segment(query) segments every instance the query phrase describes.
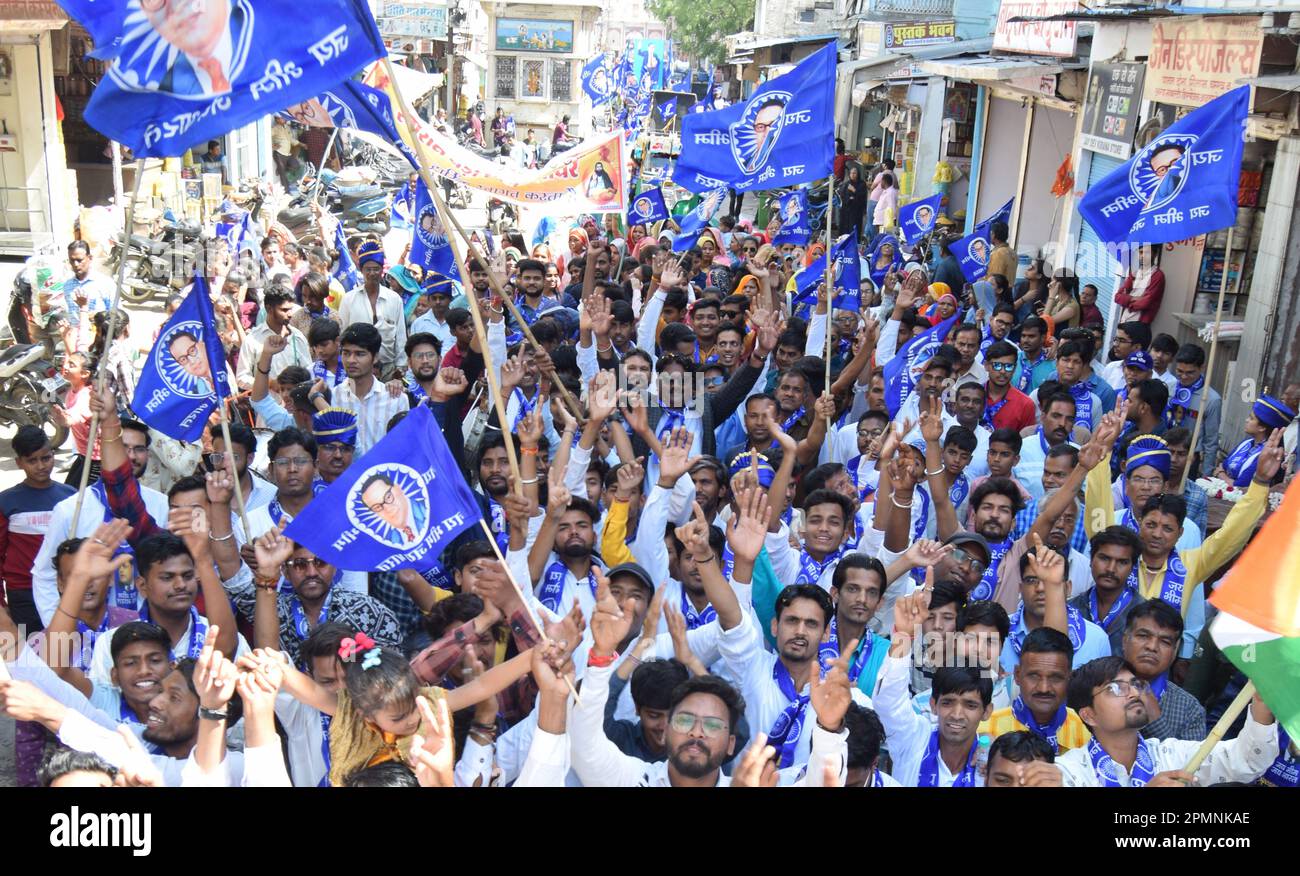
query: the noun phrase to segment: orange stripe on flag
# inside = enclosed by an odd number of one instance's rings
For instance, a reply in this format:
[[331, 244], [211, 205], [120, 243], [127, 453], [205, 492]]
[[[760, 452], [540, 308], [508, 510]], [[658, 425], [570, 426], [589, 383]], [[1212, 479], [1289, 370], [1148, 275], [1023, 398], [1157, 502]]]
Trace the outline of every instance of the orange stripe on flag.
[[1289, 487], [1278, 510], [1270, 516], [1261, 530], [1245, 549], [1209, 599], [1219, 609], [1261, 628], [1285, 637], [1300, 637], [1300, 478]]

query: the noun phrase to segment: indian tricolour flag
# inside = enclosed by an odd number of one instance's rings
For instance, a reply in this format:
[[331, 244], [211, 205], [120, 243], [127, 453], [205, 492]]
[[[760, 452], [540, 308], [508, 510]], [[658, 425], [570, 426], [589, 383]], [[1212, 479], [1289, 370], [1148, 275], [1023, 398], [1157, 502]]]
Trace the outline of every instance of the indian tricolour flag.
[[1220, 612], [1210, 628], [1215, 644], [1255, 685], [1261, 697], [1279, 719], [1292, 739], [1300, 738], [1300, 480], [1293, 482], [1280, 506], [1234, 564], [1210, 599]]

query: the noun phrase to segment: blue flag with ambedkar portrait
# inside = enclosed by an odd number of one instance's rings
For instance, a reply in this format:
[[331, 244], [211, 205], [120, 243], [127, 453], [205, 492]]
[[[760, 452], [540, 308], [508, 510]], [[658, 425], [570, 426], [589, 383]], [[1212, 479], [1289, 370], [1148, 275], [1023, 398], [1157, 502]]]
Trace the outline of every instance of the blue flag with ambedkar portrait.
[[395, 148], [418, 170], [419, 162], [411, 148], [396, 130], [390, 99], [383, 92], [352, 79], [347, 79], [305, 101], [292, 105], [277, 114], [282, 118], [309, 127], [336, 128], [349, 128], [368, 132], [383, 138]]
[[748, 100], [719, 110], [687, 115], [682, 119], [681, 150], [672, 176], [674, 182], [691, 191], [700, 192], [723, 187], [741, 191], [770, 189], [814, 181], [831, 175], [834, 152], [834, 99], [837, 53], [835, 40], [787, 72], [758, 86]]
[[915, 245], [934, 230], [939, 213], [942, 195], [937, 193], [930, 197], [901, 206], [898, 212], [898, 222], [904, 241], [910, 245]]
[[1135, 156], [1089, 189], [1078, 204], [1080, 213], [1103, 242], [1111, 243], [1156, 244], [1192, 238], [1233, 225], [1236, 221], [1238, 187], [1246, 122], [1250, 101], [1250, 86], [1242, 86], [1214, 99], [1170, 125]]
[[670, 215], [660, 186], [643, 190], [634, 196], [628, 212], [628, 225], [644, 225], [649, 223], [668, 219]]
[[947, 245], [948, 249], [957, 261], [967, 282], [973, 283], [987, 275], [989, 258], [993, 247], [987, 226], [979, 227], [970, 235], [958, 239]]
[[584, 65], [581, 72], [581, 82], [583, 90], [591, 100], [593, 106], [599, 106], [607, 102], [613, 97], [615, 82], [605, 53], [601, 53]]
[[780, 246], [788, 243], [801, 246], [807, 244], [811, 236], [811, 229], [806, 188], [799, 188], [781, 197], [778, 208], [778, 215], [781, 221], [781, 225], [771, 241], [774, 246]]
[[672, 251], [676, 253], [685, 251], [696, 245], [701, 233], [720, 212], [726, 191], [722, 189], [717, 189], [706, 194], [701, 200], [679, 223], [680, 230], [672, 243]]
[[58, 0], [65, 11], [96, 35], [98, 57], [112, 61], [84, 112], [85, 120], [100, 133], [129, 147], [137, 157], [169, 157], [333, 87], [387, 52], [365, 0], [317, 0], [307, 16], [299, 4], [229, 0], [203, 3], [148, 0]]
[[[832, 308], [859, 311], [861, 298], [860, 287], [860, 258], [857, 251], [856, 234], [845, 235], [832, 246], [831, 257], [834, 266], [833, 297]], [[825, 274], [827, 259], [822, 257], [795, 276], [796, 292], [793, 303], [802, 305], [816, 300], [816, 291]]]
[[340, 222], [336, 224], [333, 244], [338, 256], [332, 277], [340, 282], [345, 292], [351, 291], [363, 285], [364, 281], [362, 276], [352, 259], [344, 233], [343, 224]]
[[884, 400], [891, 418], [895, 417], [915, 386], [926, 364], [945, 341], [949, 333], [962, 316], [959, 312], [946, 320], [928, 329], [908, 341], [883, 367], [885, 390]]
[[430, 409], [421, 404], [322, 492], [289, 525], [284, 535], [311, 550], [316, 556], [341, 569], [361, 571], [390, 571], [401, 568], [427, 569], [458, 535], [482, 520], [481, 510], [450, 452]]
[[230, 393], [230, 377], [221, 340], [216, 329], [209, 287], [206, 279], [198, 272], [188, 293], [176, 311], [163, 326], [143, 366], [130, 406], [132, 411], [149, 426], [177, 440], [192, 442], [201, 440], [211, 414]]
[[417, 181], [413, 226], [413, 235], [408, 261], [418, 266], [427, 274], [431, 270], [446, 276], [456, 275], [456, 264], [445, 226], [422, 179]]

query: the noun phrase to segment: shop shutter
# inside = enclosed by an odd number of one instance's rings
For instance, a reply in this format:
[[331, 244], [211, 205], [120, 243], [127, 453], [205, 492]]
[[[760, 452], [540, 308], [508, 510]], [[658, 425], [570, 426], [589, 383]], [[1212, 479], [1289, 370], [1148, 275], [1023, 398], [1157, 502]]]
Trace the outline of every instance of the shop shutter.
[[[1113, 258], [1080, 258], [1077, 262], [1087, 270], [1097, 275], [1079, 274], [1080, 286], [1093, 283], [1098, 289], [1097, 305], [1109, 325], [1116, 283]], [[1089, 189], [1100, 182], [1103, 178], [1124, 164], [1122, 160], [1094, 152], [1090, 153], [1091, 159], [1087, 183]], [[1081, 222], [1079, 252], [1097, 253], [1103, 251], [1104, 245], [1099, 237], [1086, 220]]]

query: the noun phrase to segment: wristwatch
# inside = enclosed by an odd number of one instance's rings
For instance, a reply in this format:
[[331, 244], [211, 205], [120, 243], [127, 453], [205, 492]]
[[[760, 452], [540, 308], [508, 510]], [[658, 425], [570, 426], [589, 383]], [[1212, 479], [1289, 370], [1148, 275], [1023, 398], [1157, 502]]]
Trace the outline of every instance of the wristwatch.
[[225, 721], [228, 717], [228, 713], [225, 709], [219, 710], [214, 710], [199, 706], [198, 714], [201, 719], [216, 721]]

